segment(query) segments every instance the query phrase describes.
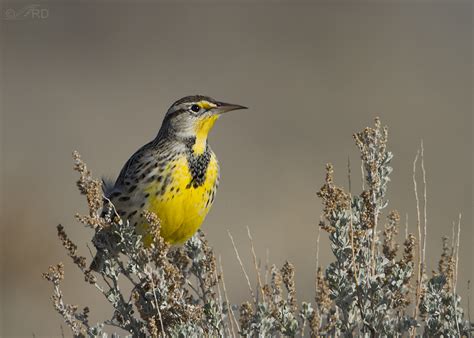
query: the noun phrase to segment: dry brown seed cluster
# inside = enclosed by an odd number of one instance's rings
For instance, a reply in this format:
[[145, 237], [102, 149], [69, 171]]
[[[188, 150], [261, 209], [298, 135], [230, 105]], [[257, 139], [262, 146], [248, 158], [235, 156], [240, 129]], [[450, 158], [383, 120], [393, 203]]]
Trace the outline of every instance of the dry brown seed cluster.
[[240, 309], [240, 314], [239, 319], [240, 327], [244, 329], [249, 329], [251, 325], [253, 317], [253, 311], [252, 306], [249, 302], [245, 302], [241, 304]]
[[288, 303], [290, 304], [290, 308], [293, 313], [297, 310], [296, 293], [295, 280], [294, 282], [295, 272], [294, 266], [291, 263], [287, 261], [283, 266], [281, 269], [281, 273], [283, 281], [284, 284], [287, 290], [288, 296]]
[[375, 128], [367, 127], [361, 132], [353, 135], [356, 143], [360, 151], [366, 174], [366, 179], [369, 187], [361, 194], [364, 204], [364, 209], [361, 215], [361, 223], [364, 227], [369, 229], [375, 227], [378, 220], [378, 207], [380, 190], [382, 183], [382, 177], [379, 169], [386, 154], [386, 150], [388, 138], [388, 127], [381, 127], [380, 118], [375, 118]]
[[[370, 179], [369, 182], [371, 190], [377, 189], [380, 183], [380, 174], [377, 169], [379, 165], [378, 161], [381, 159], [378, 157], [386, 152], [388, 137], [388, 129], [386, 126], [382, 128], [381, 123], [379, 118], [375, 118], [375, 128], [367, 127], [361, 132], [353, 134], [353, 136], [358, 147], [366, 170], [369, 174]], [[377, 150], [375, 156], [373, 156], [373, 149]]]
[[283, 278], [280, 270], [273, 264], [270, 269], [271, 273], [271, 280], [270, 284], [263, 285], [263, 291], [266, 299], [268, 303], [270, 312], [273, 317], [278, 317], [278, 310], [282, 308], [284, 304], [283, 293]]
[[374, 228], [375, 224], [375, 217], [374, 219], [375, 211], [375, 207], [373, 203], [373, 194], [372, 194], [371, 190], [364, 190], [360, 195], [361, 198], [363, 202], [363, 207], [362, 211], [360, 215], [360, 222], [364, 230]]
[[204, 233], [200, 230], [198, 230], [201, 237], [201, 241], [202, 249], [204, 255], [204, 259], [200, 260], [195, 268], [201, 272], [200, 286], [203, 292], [203, 296], [207, 299], [216, 297], [215, 288], [219, 281], [219, 274], [217, 273], [217, 269], [216, 258], [213, 251], [205, 237]]
[[86, 196], [89, 209], [89, 216], [84, 216], [77, 214], [76, 217], [81, 223], [88, 225], [94, 228], [101, 227], [107, 227], [108, 223], [100, 216], [103, 206], [104, 199], [102, 192], [102, 184], [99, 180], [92, 178], [91, 174], [86, 165], [81, 158], [79, 152], [73, 151], [74, 168], [80, 175], [80, 179], [76, 182], [80, 192]]
[[384, 232], [384, 236], [383, 247], [382, 249], [385, 257], [389, 260], [394, 260], [397, 254], [398, 249], [399, 245], [395, 240], [398, 233], [398, 226], [400, 219], [400, 217], [397, 211], [391, 211], [387, 218], [389, 223], [385, 227]]
[[282, 301], [282, 286], [283, 282], [282, 278], [281, 273], [274, 264], [271, 269], [271, 273], [272, 277], [271, 283], [273, 294], [273, 299], [276, 300], [275, 303], [281, 303]]
[[60, 284], [60, 283], [64, 278], [64, 265], [63, 263], [59, 263], [56, 265], [51, 265], [48, 269], [48, 271], [42, 274], [43, 278], [53, 283], [55, 286]]
[[83, 271], [86, 267], [86, 258], [77, 254], [77, 245], [72, 242], [68, 237], [63, 227], [60, 223], [57, 227], [57, 233], [60, 240], [63, 246], [66, 250], [68, 254], [73, 260], [73, 262]]
[[323, 274], [321, 267], [318, 267], [316, 279], [316, 293], [315, 300], [319, 307], [321, 313], [328, 313], [332, 305], [332, 301], [330, 297], [330, 289], [328, 283]]
[[415, 236], [413, 235], [415, 234], [410, 233], [404, 242], [404, 253], [401, 262], [403, 268], [409, 264], [414, 264], [414, 258], [416, 245], [417, 241]]
[[[326, 164], [326, 176], [325, 183], [317, 194], [323, 201], [324, 207], [324, 213], [325, 217], [330, 217], [333, 212], [338, 212], [348, 210], [350, 206], [350, 200], [349, 195], [345, 193], [343, 189], [334, 185], [334, 170], [332, 164]], [[334, 232], [328, 225], [328, 232]], [[327, 227], [323, 222], [322, 227]]]
[[[394, 296], [395, 307], [399, 308], [400, 310], [404, 310], [412, 301], [411, 297], [413, 293], [414, 289], [411, 283], [411, 281], [414, 275], [414, 271], [410, 276], [406, 276], [403, 280], [403, 284], [406, 288], [406, 292], [402, 292], [400, 287], [395, 293]], [[410, 232], [404, 242], [404, 252], [402, 257], [399, 262], [399, 266], [404, 269], [410, 266], [414, 267], [414, 258], [416, 246], [416, 240], [415, 236]]]
[[453, 288], [454, 283], [455, 261], [454, 253], [454, 249], [450, 247], [448, 241], [448, 237], [444, 236], [442, 239], [442, 253], [440, 259], [438, 263], [438, 272], [433, 272], [434, 275], [438, 274], [445, 275], [447, 280], [446, 287], [449, 292], [451, 292]]
[[[89, 309], [84, 307], [84, 313], [80, 314], [77, 313], [78, 308], [76, 305], [64, 304], [63, 297], [60, 287], [60, 283], [64, 278], [64, 267], [63, 263], [58, 263], [60, 264], [50, 266], [47, 272], [42, 274], [43, 278], [49, 281], [53, 284], [53, 294], [51, 298], [53, 305], [57, 312], [61, 314], [65, 321], [71, 329], [76, 337], [86, 337], [87, 333], [87, 329], [83, 322], [84, 320], [87, 324]], [[82, 317], [82, 321], [77, 319], [78, 315]]]
[[320, 328], [321, 322], [321, 316], [318, 310], [316, 309], [312, 314], [310, 318], [309, 317], [310, 336], [313, 337], [319, 337]]

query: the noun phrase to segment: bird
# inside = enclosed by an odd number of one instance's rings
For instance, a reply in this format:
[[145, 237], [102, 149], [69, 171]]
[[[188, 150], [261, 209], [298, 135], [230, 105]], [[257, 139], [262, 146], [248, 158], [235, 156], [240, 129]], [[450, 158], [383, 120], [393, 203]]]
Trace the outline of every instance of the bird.
[[[155, 213], [160, 221], [160, 235], [169, 245], [182, 244], [192, 237], [201, 226], [214, 202], [220, 178], [219, 162], [208, 141], [208, 136], [215, 123], [224, 113], [247, 108], [245, 106], [218, 101], [208, 96], [194, 95], [184, 97], [174, 102], [166, 112], [157, 136], [151, 141], [137, 150], [124, 165], [114, 184], [104, 183], [104, 194], [107, 200], [111, 202], [122, 221], [129, 223], [142, 238], [144, 245], [150, 245], [153, 241], [152, 234], [147, 232], [148, 226], [142, 213], [146, 210]], [[99, 271], [104, 255], [98, 247], [96, 255], [91, 265], [92, 270]]]

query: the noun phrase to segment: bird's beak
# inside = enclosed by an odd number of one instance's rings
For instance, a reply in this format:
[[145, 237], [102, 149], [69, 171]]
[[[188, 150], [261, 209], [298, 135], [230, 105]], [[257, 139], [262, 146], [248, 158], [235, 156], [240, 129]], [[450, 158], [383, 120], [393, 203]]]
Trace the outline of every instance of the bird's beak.
[[215, 108], [214, 109], [217, 114], [220, 114], [235, 110], [245, 109], [249, 109], [247, 107], [240, 105], [227, 103], [221, 102], [217, 102], [217, 107]]

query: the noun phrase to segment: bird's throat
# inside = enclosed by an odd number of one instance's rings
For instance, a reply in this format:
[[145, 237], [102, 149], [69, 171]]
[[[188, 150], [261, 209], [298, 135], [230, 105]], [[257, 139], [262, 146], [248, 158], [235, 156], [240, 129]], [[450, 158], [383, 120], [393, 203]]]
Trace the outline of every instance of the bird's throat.
[[208, 135], [210, 131], [214, 125], [219, 116], [217, 115], [212, 115], [203, 118], [196, 122], [195, 129], [195, 134], [196, 136], [194, 144], [192, 148], [193, 153], [197, 155], [203, 154], [205, 152], [207, 145], [207, 141]]

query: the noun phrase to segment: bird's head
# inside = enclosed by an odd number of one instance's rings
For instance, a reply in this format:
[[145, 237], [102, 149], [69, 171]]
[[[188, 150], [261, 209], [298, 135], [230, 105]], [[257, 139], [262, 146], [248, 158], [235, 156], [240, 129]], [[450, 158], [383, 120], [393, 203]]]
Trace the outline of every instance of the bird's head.
[[222, 114], [231, 111], [241, 109], [247, 109], [244, 106], [217, 101], [212, 98], [205, 96], [198, 95], [194, 96], [187, 96], [173, 103], [168, 110], [164, 119], [163, 126], [161, 131], [178, 138], [187, 140], [194, 139], [193, 150], [197, 153], [202, 153], [205, 149], [208, 134], [216, 121]]

